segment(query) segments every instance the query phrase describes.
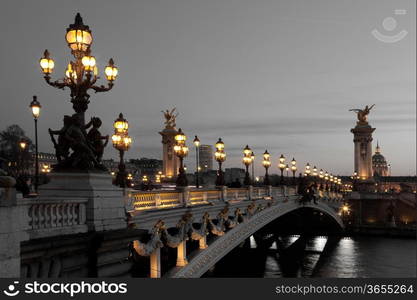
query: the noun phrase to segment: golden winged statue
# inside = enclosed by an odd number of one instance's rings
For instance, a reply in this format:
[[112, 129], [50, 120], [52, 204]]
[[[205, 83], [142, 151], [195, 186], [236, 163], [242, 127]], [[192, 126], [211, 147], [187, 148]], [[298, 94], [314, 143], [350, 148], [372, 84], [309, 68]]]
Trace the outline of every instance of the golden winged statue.
[[376, 104], [374, 104], [369, 107], [367, 104], [366, 107], [363, 109], [351, 109], [348, 111], [352, 111], [356, 113], [357, 115], [358, 120], [358, 124], [368, 124], [367, 119], [367, 117], [371, 110], [375, 105]]
[[160, 111], [164, 114], [165, 120], [165, 122], [166, 128], [175, 128], [176, 124], [176, 117], [180, 114], [176, 113], [176, 108], [174, 107], [171, 111], [167, 109], [168, 110], [162, 111]]

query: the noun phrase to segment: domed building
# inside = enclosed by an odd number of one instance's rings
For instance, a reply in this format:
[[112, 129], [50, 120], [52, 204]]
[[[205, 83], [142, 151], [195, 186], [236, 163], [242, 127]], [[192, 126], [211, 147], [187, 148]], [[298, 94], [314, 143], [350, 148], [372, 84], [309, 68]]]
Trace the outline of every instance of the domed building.
[[381, 150], [379, 146], [379, 145], [378, 141], [376, 146], [375, 153], [372, 157], [372, 163], [373, 175], [376, 176], [390, 176], [388, 164], [385, 158], [381, 153]]

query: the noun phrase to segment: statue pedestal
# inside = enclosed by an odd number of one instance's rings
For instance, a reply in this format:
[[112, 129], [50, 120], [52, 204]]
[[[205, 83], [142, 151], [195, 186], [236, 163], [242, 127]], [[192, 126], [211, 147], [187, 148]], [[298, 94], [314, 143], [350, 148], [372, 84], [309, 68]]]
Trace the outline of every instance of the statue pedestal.
[[164, 181], [175, 182], [175, 178], [178, 174], [179, 166], [179, 158], [175, 155], [174, 151], [175, 139], [175, 135], [179, 132], [174, 128], [164, 128], [160, 133], [162, 137], [163, 151], [163, 173], [165, 176]]
[[125, 197], [122, 189], [112, 185], [112, 175], [105, 173], [69, 173], [63, 173], [58, 172], [54, 173], [50, 173], [50, 183], [39, 187], [39, 200], [59, 201], [72, 200], [87, 200], [86, 209], [86, 221], [89, 231], [98, 231], [119, 229], [126, 228], [125, 203]]
[[375, 129], [368, 124], [364, 124], [358, 123], [351, 131], [354, 135], [354, 170], [362, 180], [366, 180], [372, 178], [373, 174], [372, 169], [372, 134]]

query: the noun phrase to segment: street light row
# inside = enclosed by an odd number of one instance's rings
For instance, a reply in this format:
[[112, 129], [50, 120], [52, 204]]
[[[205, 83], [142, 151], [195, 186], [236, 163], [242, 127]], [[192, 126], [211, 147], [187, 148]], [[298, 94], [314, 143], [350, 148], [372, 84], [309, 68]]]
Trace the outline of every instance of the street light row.
[[[180, 161], [179, 173], [177, 181], [177, 186], [184, 186], [188, 185], [183, 163], [183, 159], [187, 156], [189, 150], [186, 144], [187, 138], [180, 127], [175, 138], [174, 153], [176, 154]], [[216, 186], [221, 186], [225, 185], [224, 177], [224, 173], [221, 166], [226, 159], [225, 144], [220, 137], [215, 146], [214, 158], [218, 162], [218, 166], [216, 182]], [[341, 185], [341, 178], [340, 178], [320, 169], [320, 171], [318, 171], [315, 165], [312, 170], [308, 162], [305, 167], [304, 176], [309, 176], [316, 177], [325, 182], [330, 181], [328, 182]], [[249, 166], [254, 166], [254, 161], [255, 157], [254, 153], [247, 144], [243, 151], [242, 163], [246, 166], [244, 184], [250, 186], [254, 178], [252, 173], [252, 181], [249, 174]], [[279, 158], [278, 167], [281, 172], [281, 184], [284, 184], [284, 179], [283, 172], [291, 170], [293, 175], [294, 181], [297, 168], [297, 162], [294, 157], [289, 164], [286, 164], [286, 158], [282, 153]], [[266, 185], [270, 185], [270, 183], [268, 171], [271, 165], [271, 156], [267, 150], [264, 150], [262, 164], [265, 169], [264, 184]], [[199, 166], [198, 149], [200, 145], [200, 140], [196, 135], [193, 141], [193, 143], [196, 149], [196, 185], [198, 188]]]
[[[115, 183], [121, 187], [126, 187], [126, 168], [124, 162], [124, 152], [127, 151], [132, 143], [132, 139], [128, 134], [129, 125], [127, 121], [121, 112], [114, 123], [114, 133], [112, 136], [112, 143], [114, 148], [119, 151], [120, 160]], [[188, 155], [189, 149], [186, 145], [187, 138], [180, 127], [175, 137], [174, 152], [180, 161], [179, 174], [176, 182], [178, 186], [187, 186], [188, 182], [185, 171], [183, 160]], [[221, 166], [226, 159], [225, 145], [220, 137], [215, 146], [216, 150], [214, 154], [214, 158], [218, 163], [218, 168], [216, 182], [217, 187], [225, 185], [224, 174]], [[35, 152], [35, 190], [37, 186], [39, 170], [38, 171], [37, 128], [37, 121], [40, 115], [41, 106], [35, 95], [30, 105], [35, 122]], [[304, 175], [315, 177], [322, 179], [326, 182], [333, 182], [337, 184], [341, 184], [341, 179], [321, 169], [318, 171], [315, 165], [312, 169], [308, 162], [305, 167]], [[253, 180], [253, 171], [251, 180], [249, 173], [249, 166], [254, 166], [254, 161], [255, 157], [254, 153], [247, 144], [243, 151], [243, 156], [242, 161], [246, 168], [244, 184], [249, 186]], [[278, 164], [281, 174], [281, 184], [284, 184], [284, 179], [283, 172], [291, 170], [294, 181], [297, 168], [297, 163], [294, 157], [289, 164], [286, 164], [286, 158], [282, 153], [279, 158]], [[263, 154], [262, 166], [265, 168], [264, 185], [270, 185], [269, 175], [268, 171], [271, 165], [271, 156], [267, 150]], [[196, 163], [197, 167], [196, 176], [196, 186], [199, 187], [199, 172], [198, 149], [200, 145], [200, 140], [195, 136], [193, 143], [196, 148]], [[26, 147], [25, 141], [20, 141], [21, 148]]]

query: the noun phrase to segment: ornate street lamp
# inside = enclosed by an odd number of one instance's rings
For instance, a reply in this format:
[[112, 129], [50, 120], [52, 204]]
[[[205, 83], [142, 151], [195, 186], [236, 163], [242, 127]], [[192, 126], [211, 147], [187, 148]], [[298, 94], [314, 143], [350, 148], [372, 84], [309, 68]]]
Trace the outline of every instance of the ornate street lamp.
[[268, 171], [269, 167], [271, 166], [270, 155], [266, 149], [263, 155], [263, 159], [262, 164], [263, 165], [265, 169], [264, 184], [265, 185], [270, 185], [270, 183]]
[[315, 177], [319, 176], [318, 175], [318, 171], [315, 165], [313, 168], [312, 176], [313, 175]]
[[93, 40], [92, 33], [88, 26], [84, 24], [82, 19], [79, 13], [77, 13], [74, 24], [68, 26], [66, 36], [66, 40], [71, 52], [75, 59], [69, 62], [65, 73], [65, 77], [56, 81], [52, 81], [50, 76], [54, 68], [54, 62], [47, 49], [45, 50], [44, 55], [39, 61], [46, 82], [53, 87], [61, 89], [69, 88], [71, 92], [71, 100], [74, 110], [82, 125], [84, 125], [84, 114], [88, 107], [90, 95], [87, 93], [90, 89], [96, 92], [105, 92], [111, 90], [118, 73], [118, 69], [114, 65], [113, 59], [110, 59], [108, 65], [104, 71], [108, 82], [107, 86], [95, 84], [98, 79], [98, 70], [95, 57], [91, 55], [91, 47]]
[[174, 151], [178, 158], [179, 158], [180, 162], [179, 172], [176, 183], [177, 187], [183, 187], [188, 186], [188, 182], [184, 168], [183, 161], [184, 157], [186, 157], [188, 153], [189, 150], [185, 143], [186, 143], [186, 137], [184, 133], [182, 131], [180, 127], [176, 136], [175, 135], [175, 140], [176, 142], [174, 146]]
[[200, 140], [198, 138], [196, 134], [193, 142], [195, 146], [196, 156], [196, 188], [199, 188], [199, 152]]
[[330, 191], [333, 191], [334, 185], [333, 187], [334, 177], [331, 173], [329, 176]]
[[286, 164], [285, 168], [286, 174], [287, 180], [289, 175], [289, 170], [290, 168], [288, 164]]
[[311, 168], [309, 163], [307, 163], [305, 169], [305, 175], [308, 176], [309, 176], [311, 172]]
[[251, 162], [252, 168], [252, 182], [256, 181], [255, 180], [254, 169], [254, 165], [255, 155], [253, 151], [252, 150], [251, 156], [252, 164]]
[[293, 182], [295, 185], [295, 179], [296, 181], [295, 177], [297, 169], [296, 162], [295, 158], [293, 158], [291, 162], [291, 169], [293, 176]]
[[319, 179], [320, 183], [320, 189], [323, 190], [323, 185], [324, 173], [322, 169], [320, 169], [319, 174], [319, 176], [318, 174], [320, 181]]
[[247, 144], [243, 151], [243, 153], [244, 155], [242, 160], [244, 165], [245, 165], [246, 170], [245, 174], [244, 185], [248, 185], [247, 186], [251, 185], [251, 181], [249, 173], [249, 167], [253, 161], [251, 157], [252, 152], [248, 145]]
[[123, 188], [127, 187], [127, 181], [126, 167], [124, 161], [124, 152], [128, 150], [132, 142], [131, 138], [128, 134], [128, 122], [124, 118], [122, 113], [120, 113], [118, 119], [115, 120], [114, 124], [114, 128], [115, 132], [112, 136], [112, 143], [114, 148], [119, 151], [120, 161], [118, 167], [118, 171], [116, 175], [115, 184]]
[[215, 145], [216, 150], [215, 155], [215, 159], [218, 163], [219, 167], [217, 174], [216, 182], [216, 186], [223, 186], [225, 185], [224, 174], [222, 170], [222, 164], [226, 159], [226, 154], [224, 150], [225, 146], [221, 138], [219, 138], [219, 139]]
[[326, 190], [328, 190], [329, 186], [328, 187], [329, 175], [327, 171], [325, 171], [324, 178], [325, 183], [324, 188]]
[[34, 183], [35, 189], [35, 193], [39, 192], [38, 191], [39, 179], [39, 171], [38, 150], [38, 128], [37, 124], [40, 113], [41, 106], [39, 102], [37, 100], [37, 96], [33, 96], [33, 100], [31, 101], [30, 106], [34, 120], [35, 136], [35, 185]]
[[284, 183], [284, 179], [283, 172], [284, 171], [286, 166], [285, 161], [286, 160], [284, 155], [282, 153], [279, 159], [279, 163], [278, 167], [279, 167], [281, 173], [281, 177], [280, 182], [282, 184]]

